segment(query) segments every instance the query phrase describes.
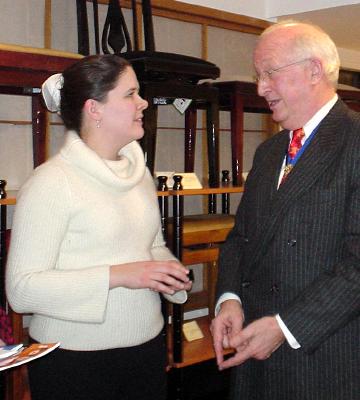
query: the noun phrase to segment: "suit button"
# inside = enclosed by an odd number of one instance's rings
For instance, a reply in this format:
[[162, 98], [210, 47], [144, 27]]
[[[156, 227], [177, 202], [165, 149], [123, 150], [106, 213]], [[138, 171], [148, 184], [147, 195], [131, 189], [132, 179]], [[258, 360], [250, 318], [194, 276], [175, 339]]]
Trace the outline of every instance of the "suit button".
[[243, 240], [246, 244], [247, 243], [249, 242], [249, 239], [246, 237], [244, 237]]
[[279, 287], [275, 284], [271, 286], [270, 291], [270, 292], [274, 293], [278, 293], [279, 291]]
[[241, 286], [244, 288], [246, 288], [250, 287], [250, 283], [251, 285], [250, 281], [242, 281]]
[[287, 243], [288, 245], [292, 247], [295, 246], [297, 241], [295, 240], [297, 239], [289, 239]]

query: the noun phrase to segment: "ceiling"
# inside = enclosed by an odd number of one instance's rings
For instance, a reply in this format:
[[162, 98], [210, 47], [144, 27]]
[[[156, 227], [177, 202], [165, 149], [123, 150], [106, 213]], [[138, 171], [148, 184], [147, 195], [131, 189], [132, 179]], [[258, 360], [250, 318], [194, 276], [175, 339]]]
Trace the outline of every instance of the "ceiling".
[[342, 48], [360, 51], [360, 4], [351, 5], [335, 7], [319, 10], [278, 17], [278, 20], [281, 20], [290, 18], [303, 21], [311, 22], [318, 25], [326, 31], [332, 38], [337, 46]]

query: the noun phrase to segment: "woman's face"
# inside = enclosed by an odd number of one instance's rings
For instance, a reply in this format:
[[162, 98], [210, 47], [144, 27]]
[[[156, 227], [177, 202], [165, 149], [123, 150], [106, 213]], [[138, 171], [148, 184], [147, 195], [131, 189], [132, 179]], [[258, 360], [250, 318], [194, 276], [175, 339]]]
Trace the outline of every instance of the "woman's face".
[[141, 98], [139, 94], [139, 84], [136, 75], [131, 67], [127, 67], [120, 77], [115, 88], [108, 93], [106, 101], [101, 106], [101, 127], [109, 142], [120, 148], [133, 141], [142, 138], [144, 132], [142, 118], [143, 120], [143, 112], [148, 106], [147, 101]]

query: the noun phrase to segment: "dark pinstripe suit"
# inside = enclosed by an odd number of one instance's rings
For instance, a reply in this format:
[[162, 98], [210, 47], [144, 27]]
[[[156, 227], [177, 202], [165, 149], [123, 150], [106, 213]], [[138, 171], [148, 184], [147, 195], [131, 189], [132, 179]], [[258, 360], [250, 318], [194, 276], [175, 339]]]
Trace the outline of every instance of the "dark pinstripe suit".
[[289, 141], [288, 131], [283, 131], [260, 146], [255, 155], [253, 167], [248, 177], [245, 192], [237, 213], [236, 224], [221, 251], [217, 294], [234, 291], [242, 300], [247, 323], [264, 316], [279, 313], [284, 322], [301, 345], [299, 350], [291, 349], [286, 342], [266, 361], [251, 360], [234, 369], [234, 380], [232, 387], [232, 398], [239, 400], [360, 400], [360, 173], [360, 115], [350, 111], [340, 99], [321, 123], [314, 138], [283, 185], [277, 191], [277, 183], [282, 163]]

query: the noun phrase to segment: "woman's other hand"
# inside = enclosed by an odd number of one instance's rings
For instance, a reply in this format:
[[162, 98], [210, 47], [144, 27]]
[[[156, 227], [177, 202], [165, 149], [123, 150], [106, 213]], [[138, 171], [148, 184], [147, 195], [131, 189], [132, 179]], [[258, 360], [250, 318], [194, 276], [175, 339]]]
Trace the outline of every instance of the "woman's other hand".
[[180, 290], [191, 290], [191, 283], [188, 276], [189, 270], [177, 261], [175, 260], [169, 260], [167, 261], [142, 261], [124, 264], [114, 265], [110, 266], [110, 288], [121, 287], [125, 287], [133, 289], [146, 288], [162, 293], [171, 295]]

